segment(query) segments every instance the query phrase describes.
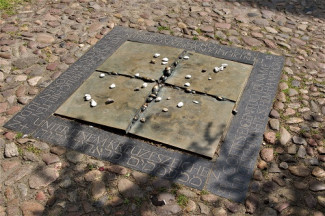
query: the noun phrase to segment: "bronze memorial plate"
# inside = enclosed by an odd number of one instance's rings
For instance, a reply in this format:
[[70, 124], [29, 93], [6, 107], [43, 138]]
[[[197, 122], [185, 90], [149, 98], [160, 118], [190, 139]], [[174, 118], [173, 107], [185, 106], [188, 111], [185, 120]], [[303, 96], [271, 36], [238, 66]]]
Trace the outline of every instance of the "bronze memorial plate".
[[[245, 64], [227, 60], [221, 59], [200, 54], [191, 52], [188, 53], [189, 59], [181, 62], [176, 68], [170, 79], [167, 80], [167, 83], [177, 86], [183, 86], [187, 81], [190, 85], [190, 88], [197, 91], [213, 95], [221, 96], [234, 101], [238, 100], [247, 82], [249, 76], [253, 67], [252, 65]], [[222, 71], [221, 69], [221, 64], [228, 64]], [[192, 77], [189, 80], [184, 78], [189, 75]], [[220, 71], [215, 71], [215, 67], [220, 68]]]
[[[68, 100], [63, 103], [55, 113], [64, 116], [111, 127], [119, 129], [126, 130], [134, 117], [151, 91], [154, 84], [150, 82], [146, 88], [141, 88], [144, 82], [138, 79], [125, 77], [121, 76], [107, 75], [101, 78], [99, 72], [94, 72], [75, 92]], [[90, 94], [91, 98], [88, 102], [85, 99], [85, 94]], [[91, 105], [91, 100], [96, 102], [98, 106], [92, 107]], [[109, 98], [115, 101], [108, 104], [107, 101]], [[111, 84], [115, 84], [115, 88], [110, 88]], [[140, 91], [134, 91], [137, 87]]]
[[[234, 106], [234, 103], [227, 101], [218, 101], [212, 97], [186, 93], [182, 90], [164, 87], [160, 91], [158, 96], [162, 98], [161, 101], [152, 103], [150, 107], [144, 113], [145, 122], [138, 121], [129, 132], [152, 140], [154, 140], [199, 154], [211, 157], [213, 156], [223, 134], [232, 116], [232, 110]], [[183, 107], [176, 107], [180, 102], [184, 103]]]
[[238, 202], [244, 201], [258, 156], [269, 114], [277, 89], [284, 63], [283, 57], [212, 43], [121, 27], [115, 27], [56, 79], [19, 112], [6, 123], [5, 127], [49, 143], [62, 146], [154, 176], [157, 176], [201, 190], [205, 190]]
[[[123, 130], [132, 134], [212, 158], [232, 117], [232, 112], [251, 72], [252, 66], [245, 64], [233, 62], [175, 48], [131, 42], [127, 41], [110, 57], [105, 61], [55, 113], [64, 116]], [[155, 84], [159, 94], [148, 100]], [[85, 100], [85, 94], [90, 94], [92, 98], [88, 101]], [[222, 70], [216, 72], [214, 67], [220, 67], [225, 64]], [[142, 85], [149, 79], [150, 83], [144, 89]], [[181, 101], [185, 105], [181, 107], [176, 107]], [[162, 101], [156, 102], [156, 97], [161, 97]], [[90, 106], [93, 99], [97, 106]], [[185, 93], [185, 87], [189, 87]], [[163, 107], [169, 111], [163, 111]], [[168, 61], [163, 60], [168, 57]], [[112, 83], [115, 87], [111, 88]], [[160, 54], [155, 56], [156, 52]]]

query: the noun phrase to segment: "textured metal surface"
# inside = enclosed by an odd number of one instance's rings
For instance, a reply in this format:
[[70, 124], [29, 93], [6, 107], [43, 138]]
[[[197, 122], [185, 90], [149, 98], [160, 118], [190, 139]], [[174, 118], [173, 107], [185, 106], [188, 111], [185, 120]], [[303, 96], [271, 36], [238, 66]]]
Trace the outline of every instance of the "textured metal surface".
[[[154, 84], [150, 82], [146, 88], [140, 88], [143, 83], [141, 80], [120, 76], [107, 75], [103, 78], [100, 78], [98, 72], [94, 72], [66, 102], [55, 112], [57, 114], [90, 122], [124, 130], [128, 127], [133, 117], [143, 104], [146, 98], [149, 94]], [[90, 107], [90, 102], [84, 100], [84, 95], [89, 93], [97, 103], [97, 107]], [[108, 97], [112, 99], [116, 102], [109, 104], [105, 104]], [[109, 86], [114, 83], [117, 86], [113, 89], [110, 89]], [[135, 91], [133, 90], [139, 86], [140, 91]]]
[[[170, 145], [193, 152], [210, 157], [213, 156], [225, 129], [233, 114], [231, 114], [234, 103], [226, 101], [221, 102], [211, 97], [207, 96], [188, 94], [183, 91], [165, 87], [160, 91], [159, 95], [163, 99], [159, 102], [152, 102], [144, 114], [145, 123], [137, 122], [132, 128], [130, 132], [131, 133], [147, 138], [155, 140], [162, 143]], [[184, 106], [180, 108], [176, 107], [179, 102], [183, 102]], [[168, 108], [168, 112], [163, 112], [162, 108]], [[199, 102], [198, 104], [193, 103], [193, 99]], [[167, 100], [168, 96], [172, 99]]]
[[[189, 59], [180, 63], [172, 75], [166, 82], [177, 86], [184, 86], [185, 82], [189, 82], [191, 86], [188, 88], [198, 91], [214, 95], [220, 96], [236, 101], [238, 100], [245, 86], [253, 66], [232, 61], [216, 58], [209, 56], [196, 53], [190, 53]], [[222, 63], [227, 63], [228, 67], [221, 71], [217, 73], [213, 72], [215, 67], [220, 67]], [[185, 79], [185, 75], [191, 75], [191, 79]], [[206, 70], [206, 72], [202, 72], [202, 70]], [[208, 78], [211, 77], [211, 80]]]
[[[141, 43], [126, 41], [117, 51], [100, 66], [96, 69], [100, 71], [113, 72], [134, 76], [135, 74], [139, 73], [140, 77], [145, 77], [153, 79], [158, 80], [162, 74], [163, 70], [167, 65], [161, 65], [162, 58], [167, 57], [169, 60], [169, 64], [176, 60], [183, 50], [175, 48], [163, 46], [153, 45]], [[155, 53], [159, 53], [160, 57], [156, 58], [152, 57]], [[151, 60], [155, 60], [157, 62], [154, 64], [150, 63]]]

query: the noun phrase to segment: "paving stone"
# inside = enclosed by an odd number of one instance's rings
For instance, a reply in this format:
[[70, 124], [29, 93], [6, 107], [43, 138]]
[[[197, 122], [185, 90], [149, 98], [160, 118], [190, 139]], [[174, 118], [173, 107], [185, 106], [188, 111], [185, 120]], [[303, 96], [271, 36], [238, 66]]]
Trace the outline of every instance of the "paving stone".
[[310, 193], [306, 193], [306, 196], [304, 198], [306, 204], [308, 208], [315, 208], [317, 204], [317, 199]]
[[43, 154], [42, 157], [42, 159], [47, 165], [55, 163], [60, 162], [60, 158], [56, 155], [48, 153], [47, 154]]
[[254, 38], [250, 37], [244, 37], [242, 38], [245, 43], [250, 46], [261, 46], [262, 44], [262, 42]]
[[280, 141], [281, 145], [285, 145], [290, 141], [291, 137], [290, 133], [283, 127], [281, 127], [280, 130]]
[[39, 157], [37, 156], [33, 153], [28, 151], [24, 151], [23, 155], [23, 159], [27, 161], [32, 161], [36, 162], [40, 161]]
[[291, 205], [287, 202], [283, 202], [278, 204], [275, 206], [275, 209], [279, 212], [281, 212], [290, 206]]
[[20, 58], [12, 62], [12, 65], [17, 68], [19, 69], [23, 69], [29, 67], [38, 62], [38, 57], [34, 56], [29, 56], [31, 57]]
[[252, 214], [255, 212], [258, 207], [259, 203], [258, 198], [256, 196], [250, 195], [246, 198], [245, 204], [246, 210], [247, 213]]
[[323, 196], [319, 195], [318, 197], [317, 195], [317, 200], [319, 204], [323, 207], [325, 207], [325, 196]]
[[292, 140], [295, 144], [302, 145], [306, 146], [307, 144], [306, 140], [304, 138], [296, 136], [293, 136]]
[[270, 119], [269, 121], [269, 125], [271, 129], [278, 131], [280, 128], [280, 124], [278, 119]]
[[115, 173], [119, 175], [126, 175], [127, 173], [127, 169], [124, 167], [116, 165], [109, 165], [111, 166], [106, 166], [105, 168], [107, 171]]
[[199, 202], [198, 205], [199, 205], [201, 214], [206, 215], [208, 215], [210, 212], [210, 210], [208, 206], [204, 205], [204, 204]]
[[28, 164], [22, 166], [16, 171], [8, 176], [6, 182], [5, 180], [5, 185], [9, 185], [8, 186], [12, 185], [27, 175], [29, 175], [33, 170], [33, 166]]
[[214, 31], [214, 30], [213, 26], [201, 26], [200, 28], [202, 32], [209, 33], [213, 33]]
[[124, 196], [129, 198], [132, 197], [142, 197], [143, 195], [143, 194], [138, 185], [137, 185], [131, 181], [123, 178], [118, 181], [118, 189], [120, 193]]
[[273, 155], [274, 151], [273, 148], [265, 148], [261, 150], [261, 157], [264, 161], [268, 162], [272, 161], [274, 157]]
[[188, 212], [194, 212], [195, 211], [197, 207], [195, 202], [193, 200], [189, 199], [187, 204], [185, 208], [185, 211]]
[[182, 211], [182, 208], [177, 204], [174, 204], [170, 205], [166, 205], [157, 207], [157, 214], [160, 215], [169, 215], [176, 214]]
[[50, 152], [55, 154], [59, 156], [63, 155], [66, 151], [66, 148], [58, 146], [53, 146], [50, 148]]
[[36, 39], [38, 42], [47, 44], [48, 43], [52, 43], [56, 40], [55, 39], [52, 35], [44, 33], [39, 33], [36, 37]]
[[102, 172], [98, 170], [92, 170], [88, 172], [84, 175], [85, 180], [89, 182], [98, 181], [96, 180], [101, 180], [103, 177], [103, 172]]
[[3, 160], [3, 162], [1, 164], [2, 168], [4, 172], [9, 172], [7, 171], [11, 172], [15, 170], [21, 166], [21, 162], [18, 160], [14, 160], [6, 161], [8, 160]]
[[42, 78], [41, 76], [35, 76], [35, 77], [28, 79], [28, 84], [31, 86], [36, 86]]
[[106, 192], [106, 190], [105, 183], [101, 181], [94, 181], [91, 186], [91, 191], [93, 199], [97, 200], [98, 199], [103, 196]]
[[[264, 135], [264, 139], [267, 143], [274, 144], [275, 144], [276, 138], [276, 134], [273, 132], [265, 132]], [[275, 120], [274, 118], [273, 120]]]
[[45, 210], [44, 206], [39, 203], [35, 201], [26, 201], [21, 204], [21, 208], [24, 216], [41, 216], [43, 215], [43, 211]]
[[302, 166], [302, 165], [300, 166], [289, 166], [289, 168], [288, 168], [291, 173], [291, 174], [301, 177], [306, 177], [310, 175], [310, 169], [309, 171], [308, 167]]
[[213, 216], [227, 216], [227, 212], [224, 208], [220, 207], [218, 208], [214, 208], [212, 211]]
[[147, 182], [149, 179], [149, 175], [145, 173], [143, 173], [136, 171], [132, 171], [132, 175], [135, 180], [136, 180], [137, 184], [141, 184], [140, 185], [147, 183]]
[[181, 194], [186, 195], [184, 196], [191, 198], [195, 198], [199, 196], [194, 192], [190, 190], [183, 188], [177, 191], [179, 192], [177, 193]]
[[314, 181], [310, 182], [309, 189], [312, 191], [316, 191], [314, 192], [320, 191], [324, 191], [325, 189], [325, 183], [323, 182], [317, 181]]
[[224, 205], [230, 212], [234, 213], [238, 212], [240, 207], [239, 204], [231, 202], [227, 200], [224, 201]]
[[14, 142], [9, 143], [5, 144], [5, 157], [9, 158], [19, 156], [18, 148]]
[[124, 201], [123, 200], [123, 199], [117, 196], [113, 196], [107, 203], [109, 205], [114, 207], [117, 206], [122, 205]]
[[216, 196], [217, 195], [211, 194], [204, 194], [206, 195], [201, 195], [201, 200], [204, 201], [211, 203], [214, 203], [219, 201], [221, 199]]
[[53, 182], [59, 177], [59, 173], [57, 169], [48, 167], [44, 168], [35, 172], [29, 179], [29, 184], [30, 188], [35, 189], [39, 189], [47, 186]]
[[305, 158], [306, 156], [306, 151], [305, 147], [301, 145], [301, 147], [300, 145], [298, 149], [297, 156], [300, 158]]
[[228, 29], [232, 28], [231, 27], [231, 24], [229, 23], [215, 23], [215, 28]]
[[18, 183], [17, 186], [18, 191], [19, 189], [20, 195], [22, 198], [23, 198], [27, 196], [28, 194], [28, 188], [26, 184], [22, 183]]

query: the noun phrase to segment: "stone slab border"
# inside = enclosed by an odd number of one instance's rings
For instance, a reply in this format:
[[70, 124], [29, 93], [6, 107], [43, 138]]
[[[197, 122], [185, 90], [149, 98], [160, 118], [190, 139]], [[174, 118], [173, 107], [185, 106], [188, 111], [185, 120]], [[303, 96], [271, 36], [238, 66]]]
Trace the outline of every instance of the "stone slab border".
[[[284, 57], [264, 54], [252, 51], [224, 46], [217, 44], [198, 41], [121, 27], [116, 27], [88, 51], [55, 80], [18, 113], [6, 123], [4, 127], [27, 134], [44, 141], [69, 148], [117, 164], [152, 175], [157, 176], [201, 190], [204, 188], [214, 194], [219, 195], [238, 202], [244, 201], [249, 184], [256, 162], [269, 113], [277, 88], [284, 62]], [[254, 66], [237, 108], [239, 113], [234, 116], [216, 161], [170, 150], [166, 148], [160, 148], [139, 140], [116, 134], [74, 121], [67, 120], [53, 115], [55, 111], [95, 70], [127, 40], [131, 41], [175, 47], [219, 58], [250, 64]]]

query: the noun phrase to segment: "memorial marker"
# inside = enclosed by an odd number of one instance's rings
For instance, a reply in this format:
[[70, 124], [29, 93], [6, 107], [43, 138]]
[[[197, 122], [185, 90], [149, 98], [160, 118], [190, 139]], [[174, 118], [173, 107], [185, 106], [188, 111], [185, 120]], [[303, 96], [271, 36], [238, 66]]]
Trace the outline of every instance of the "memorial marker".
[[259, 151], [270, 108], [277, 89], [284, 61], [282, 57], [208, 43], [130, 29], [122, 27], [116, 27], [67, 70], [21, 111], [5, 124], [6, 128], [28, 134], [47, 142], [77, 150], [89, 155], [153, 175], [158, 176], [199, 189], [204, 188], [213, 193], [240, 202], [244, 200]]

